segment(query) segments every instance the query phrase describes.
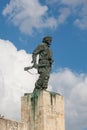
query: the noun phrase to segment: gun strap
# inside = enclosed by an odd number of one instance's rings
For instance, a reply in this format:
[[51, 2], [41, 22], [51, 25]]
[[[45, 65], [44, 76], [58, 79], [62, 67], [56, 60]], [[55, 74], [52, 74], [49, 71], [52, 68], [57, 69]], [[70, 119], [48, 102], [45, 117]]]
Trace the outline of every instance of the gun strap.
[[32, 75], [37, 75], [39, 73], [33, 73], [35, 74], [31, 73], [28, 69], [27, 72]]

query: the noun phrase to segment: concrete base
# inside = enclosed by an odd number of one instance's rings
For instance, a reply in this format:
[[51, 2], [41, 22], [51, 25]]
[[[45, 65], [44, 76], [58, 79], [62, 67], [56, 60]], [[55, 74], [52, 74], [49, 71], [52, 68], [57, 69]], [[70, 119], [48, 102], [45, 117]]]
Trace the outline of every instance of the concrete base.
[[39, 91], [34, 93], [28, 94], [28, 93], [23, 96], [22, 99], [21, 114], [22, 122], [26, 123], [27, 125], [27, 130], [65, 130], [64, 112], [64, 101], [63, 96], [60, 96], [62, 95], [56, 93], [50, 92], [43, 90], [44, 91]]

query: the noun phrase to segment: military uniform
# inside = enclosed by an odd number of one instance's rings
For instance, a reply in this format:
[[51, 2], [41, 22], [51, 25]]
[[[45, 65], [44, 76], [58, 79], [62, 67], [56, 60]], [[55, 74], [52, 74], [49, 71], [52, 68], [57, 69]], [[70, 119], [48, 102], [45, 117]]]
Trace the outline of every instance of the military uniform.
[[[34, 91], [38, 90], [47, 89], [47, 87], [50, 75], [52, 64], [53, 63], [52, 52], [50, 48], [50, 46], [46, 39], [48, 37], [45, 37], [42, 44], [39, 45], [34, 51], [32, 55], [32, 62], [34, 63], [34, 67], [37, 68], [39, 75], [39, 77], [35, 84], [35, 88]], [[37, 59], [37, 55], [39, 55], [38, 64], [36, 63]]]

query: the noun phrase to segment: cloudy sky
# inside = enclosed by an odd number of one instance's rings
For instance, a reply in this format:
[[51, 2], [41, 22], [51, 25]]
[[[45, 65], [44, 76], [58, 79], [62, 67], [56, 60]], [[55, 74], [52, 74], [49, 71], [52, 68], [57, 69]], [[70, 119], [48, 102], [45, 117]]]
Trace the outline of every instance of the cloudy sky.
[[34, 75], [24, 72], [24, 67], [31, 65], [31, 60], [32, 53], [36, 46], [41, 43], [43, 36], [49, 35], [53, 37], [51, 48], [53, 52], [54, 62], [48, 87], [48, 91], [52, 91], [60, 93], [64, 96], [65, 104], [65, 120], [66, 130], [87, 130], [87, 60], [86, 59], [87, 53], [87, 0], [28, 0], [1, 0], [0, 3], [0, 114], [4, 115], [7, 118], [20, 120], [20, 103], [21, 97], [24, 93], [28, 92], [32, 92], [34, 88], [34, 84], [38, 77], [36, 70], [31, 70]]

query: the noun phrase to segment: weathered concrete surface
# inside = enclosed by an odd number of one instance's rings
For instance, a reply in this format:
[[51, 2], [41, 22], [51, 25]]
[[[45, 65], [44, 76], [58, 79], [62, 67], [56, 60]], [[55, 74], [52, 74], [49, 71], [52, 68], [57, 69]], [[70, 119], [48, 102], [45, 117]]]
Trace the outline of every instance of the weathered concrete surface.
[[26, 130], [26, 125], [24, 123], [10, 120], [8, 119], [3, 119], [5, 118], [1, 119], [0, 117], [0, 130]]
[[27, 124], [27, 130], [65, 130], [65, 126], [64, 113], [64, 101], [63, 96], [62, 96], [59, 94], [46, 91], [39, 91], [41, 92], [37, 92], [32, 94], [25, 94], [22, 98], [22, 103], [21, 110], [22, 108], [21, 112], [22, 122], [28, 123]]
[[37, 92], [29, 94], [25, 94], [21, 99], [21, 121], [19, 122], [3, 118], [0, 118], [0, 130], [65, 130], [65, 126], [64, 113], [64, 100], [62, 95], [56, 93], [50, 92], [44, 90], [44, 91]]

